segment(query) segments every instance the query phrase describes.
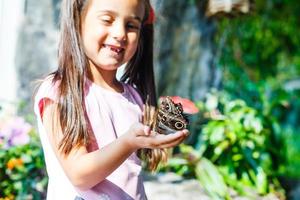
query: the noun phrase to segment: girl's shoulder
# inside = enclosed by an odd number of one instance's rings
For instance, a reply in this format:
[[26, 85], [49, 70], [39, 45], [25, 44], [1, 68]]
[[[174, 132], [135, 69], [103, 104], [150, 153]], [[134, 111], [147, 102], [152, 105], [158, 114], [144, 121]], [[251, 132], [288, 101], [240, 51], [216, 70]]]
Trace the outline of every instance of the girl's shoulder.
[[39, 85], [37, 91], [35, 95], [35, 99], [37, 100], [39, 99], [48, 98], [54, 100], [55, 102], [58, 96], [58, 91], [59, 81], [54, 82], [54, 78], [53, 75], [50, 75], [45, 78], [39, 81]]
[[45, 106], [49, 104], [51, 102], [58, 102], [58, 85], [59, 83], [58, 82], [54, 82], [53, 76], [51, 75], [50, 75], [45, 78], [39, 81], [39, 84], [36, 91], [34, 98], [34, 111], [39, 118], [42, 119], [43, 113]]

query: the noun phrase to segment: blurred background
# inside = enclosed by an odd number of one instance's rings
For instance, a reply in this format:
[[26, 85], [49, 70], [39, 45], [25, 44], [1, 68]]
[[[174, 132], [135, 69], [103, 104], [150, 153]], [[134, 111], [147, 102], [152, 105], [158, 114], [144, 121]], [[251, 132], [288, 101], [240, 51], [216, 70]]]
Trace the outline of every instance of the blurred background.
[[[191, 100], [197, 109], [197, 114], [189, 114], [191, 134], [185, 143], [174, 149], [167, 165], [161, 167], [158, 174], [176, 174], [179, 179], [171, 187], [178, 186], [186, 181], [194, 180], [197, 185], [193, 190], [197, 190], [207, 196], [199, 199], [300, 199], [300, 35], [300, 3], [296, 0], [151, 0], [156, 13], [155, 30], [155, 72], [158, 96], [178, 97]], [[32, 106], [32, 99], [37, 80], [57, 68], [57, 55], [60, 0], [0, 0], [0, 199], [45, 199], [47, 179], [43, 155], [36, 131], [36, 126]], [[149, 199], [164, 199], [156, 189], [152, 194], [154, 185], [148, 183], [147, 188]], [[187, 199], [177, 194], [177, 198], [172, 197], [168, 199]], [[188, 191], [180, 190], [182, 194]]]

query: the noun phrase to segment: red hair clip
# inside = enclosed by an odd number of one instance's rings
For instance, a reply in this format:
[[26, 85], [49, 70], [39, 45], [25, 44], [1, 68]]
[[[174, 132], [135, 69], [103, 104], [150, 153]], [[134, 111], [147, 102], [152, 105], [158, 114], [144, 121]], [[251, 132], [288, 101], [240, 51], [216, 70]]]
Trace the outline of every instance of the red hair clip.
[[149, 24], [153, 24], [155, 20], [155, 13], [153, 8], [152, 7], [151, 5], [150, 7], [149, 14], [147, 19], [144, 24], [146, 25]]

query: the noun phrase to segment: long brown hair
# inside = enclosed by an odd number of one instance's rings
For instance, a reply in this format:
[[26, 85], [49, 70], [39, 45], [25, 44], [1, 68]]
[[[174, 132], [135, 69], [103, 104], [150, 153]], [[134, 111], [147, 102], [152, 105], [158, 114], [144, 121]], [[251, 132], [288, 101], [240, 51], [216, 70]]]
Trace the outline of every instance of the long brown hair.
[[[68, 154], [72, 149], [83, 145], [87, 146], [90, 140], [88, 119], [85, 111], [84, 102], [84, 78], [89, 67], [88, 60], [84, 52], [80, 34], [81, 26], [81, 17], [87, 5], [89, 0], [63, 0], [61, 10], [61, 22], [60, 26], [61, 31], [58, 60], [59, 67], [54, 73], [53, 82], [59, 81], [58, 92], [59, 97], [58, 110], [58, 119], [63, 132], [63, 137], [60, 142], [59, 147], [63, 153]], [[141, 30], [138, 47], [136, 52], [132, 59], [128, 62], [121, 80], [137, 88], [145, 102], [147, 94], [149, 96], [150, 104], [156, 106], [157, 104], [153, 66], [153, 24], [147, 24], [143, 23]], [[148, 149], [139, 151], [149, 165], [151, 170], [156, 169], [159, 161], [164, 158], [163, 150], [152, 150]], [[144, 22], [148, 17], [151, 7], [149, 0], [144, 0], [146, 13], [145, 11]]]
[[[147, 98], [149, 105], [157, 107], [157, 99], [155, 87], [155, 83], [153, 65], [153, 54], [154, 32], [154, 28], [153, 23], [144, 23], [141, 30], [140, 39], [137, 52], [131, 60], [127, 65], [125, 69], [124, 75], [122, 76], [121, 81], [127, 81], [131, 85], [136, 87], [140, 93], [145, 103]], [[140, 149], [138, 152], [138, 156], [143, 159], [146, 163], [148, 168], [152, 171], [156, 170], [160, 162], [163, 161], [165, 162], [167, 159], [167, 149]], [[146, 15], [144, 19], [145, 21], [149, 16], [151, 6], [149, 1], [147, 0], [145, 1], [146, 7]]]

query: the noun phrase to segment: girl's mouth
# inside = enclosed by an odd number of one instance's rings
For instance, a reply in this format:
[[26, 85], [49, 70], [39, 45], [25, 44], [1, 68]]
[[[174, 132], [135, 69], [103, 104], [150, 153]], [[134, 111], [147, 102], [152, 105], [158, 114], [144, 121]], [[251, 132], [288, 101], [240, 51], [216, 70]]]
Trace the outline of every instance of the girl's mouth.
[[103, 44], [104, 49], [105, 48], [108, 48], [112, 51], [118, 54], [119, 54], [125, 50], [124, 48], [111, 45]]

